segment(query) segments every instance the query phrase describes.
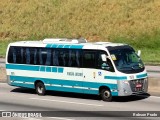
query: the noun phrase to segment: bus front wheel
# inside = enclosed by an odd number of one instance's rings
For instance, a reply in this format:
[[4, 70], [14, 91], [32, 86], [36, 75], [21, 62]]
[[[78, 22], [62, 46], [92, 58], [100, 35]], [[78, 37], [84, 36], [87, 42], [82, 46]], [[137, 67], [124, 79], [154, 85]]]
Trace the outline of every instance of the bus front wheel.
[[100, 95], [103, 101], [111, 102], [112, 100], [112, 95], [109, 89], [102, 89], [100, 93]]
[[35, 89], [36, 87], [36, 92], [37, 94], [43, 96], [41, 95], [45, 95], [46, 90], [44, 84], [41, 82], [39, 82], [37, 83]]

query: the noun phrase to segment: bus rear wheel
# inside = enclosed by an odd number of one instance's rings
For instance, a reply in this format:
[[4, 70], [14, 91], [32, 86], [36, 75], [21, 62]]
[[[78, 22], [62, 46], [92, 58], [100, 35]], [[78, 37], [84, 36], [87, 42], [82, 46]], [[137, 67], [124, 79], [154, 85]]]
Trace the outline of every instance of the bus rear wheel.
[[100, 91], [100, 95], [103, 101], [110, 102], [112, 101], [112, 95], [109, 89], [103, 89]]
[[36, 88], [36, 92], [37, 94], [42, 96], [45, 95], [46, 90], [44, 84], [42, 82], [38, 82], [37, 84], [36, 82], [35, 90]]

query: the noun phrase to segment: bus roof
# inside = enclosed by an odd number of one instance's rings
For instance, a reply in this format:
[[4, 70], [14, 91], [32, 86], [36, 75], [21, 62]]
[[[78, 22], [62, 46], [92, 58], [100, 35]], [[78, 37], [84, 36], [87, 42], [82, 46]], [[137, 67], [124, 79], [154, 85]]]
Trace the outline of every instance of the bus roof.
[[97, 46], [105, 48], [109, 46], [113, 47], [116, 46], [123, 46], [128, 44], [119, 43], [105, 42], [87, 42], [87, 40], [85, 39], [73, 39], [57, 38], [53, 39], [49, 38], [50, 39], [46, 39], [38, 41], [39, 40], [35, 41], [20, 41], [12, 43], [10, 43], [10, 46], [23, 46], [28, 47], [26, 46], [31, 47], [40, 47], [55, 48], [80, 48], [82, 49], [89, 48], [87, 49], [91, 48], [92, 50], [92, 47], [97, 47]]

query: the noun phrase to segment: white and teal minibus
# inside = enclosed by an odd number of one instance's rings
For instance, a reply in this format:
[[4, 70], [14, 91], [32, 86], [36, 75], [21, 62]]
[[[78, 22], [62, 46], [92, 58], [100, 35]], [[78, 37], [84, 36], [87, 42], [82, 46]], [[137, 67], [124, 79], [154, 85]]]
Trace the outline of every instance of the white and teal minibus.
[[144, 93], [146, 93], [148, 88], [148, 79], [144, 64], [142, 62], [139, 56], [132, 47], [126, 44], [106, 42], [88, 42], [84, 39], [68, 39], [62, 38], [50, 39], [52, 38], [39, 41], [23, 41], [11, 43], [8, 46], [6, 57], [6, 67], [8, 84], [12, 86], [24, 87], [29, 88], [35, 89], [38, 95], [44, 95], [47, 90], [80, 93], [101, 95], [102, 100], [107, 101], [111, 101], [113, 96], [126, 96]]

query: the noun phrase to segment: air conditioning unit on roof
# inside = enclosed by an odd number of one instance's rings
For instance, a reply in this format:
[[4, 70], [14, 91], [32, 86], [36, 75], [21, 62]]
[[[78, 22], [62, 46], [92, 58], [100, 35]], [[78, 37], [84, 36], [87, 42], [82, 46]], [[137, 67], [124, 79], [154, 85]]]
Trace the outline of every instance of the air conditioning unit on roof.
[[85, 43], [88, 41], [85, 39], [81, 39], [83, 38], [78, 39], [74, 39], [60, 38], [47, 38], [43, 40], [43, 43]]

